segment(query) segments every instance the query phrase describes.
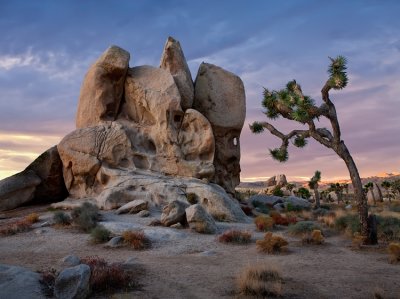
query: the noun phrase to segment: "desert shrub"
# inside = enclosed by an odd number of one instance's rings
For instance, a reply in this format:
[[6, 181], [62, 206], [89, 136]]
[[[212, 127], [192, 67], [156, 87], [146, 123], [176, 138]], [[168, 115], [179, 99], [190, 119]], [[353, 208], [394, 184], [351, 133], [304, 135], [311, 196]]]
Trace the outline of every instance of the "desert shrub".
[[219, 242], [226, 243], [245, 244], [250, 243], [251, 241], [251, 233], [249, 232], [237, 230], [230, 230], [225, 232], [218, 237]]
[[296, 195], [296, 196], [300, 197], [304, 199], [309, 199], [311, 197], [311, 193], [310, 193], [309, 189], [308, 189], [304, 187], [301, 187], [297, 190]]
[[379, 239], [387, 242], [392, 241], [400, 241], [400, 220], [399, 218], [391, 217], [385, 217], [377, 216], [378, 228], [378, 237]]
[[32, 213], [28, 215], [25, 218], [25, 219], [27, 222], [32, 224], [38, 222], [39, 220], [39, 215], [36, 213]]
[[357, 233], [354, 233], [352, 239], [352, 243], [351, 247], [354, 249], [361, 249], [361, 246], [365, 243], [366, 237], [362, 236], [359, 232], [355, 232]]
[[310, 233], [308, 233], [303, 236], [302, 241], [305, 244], [311, 244], [320, 245], [324, 243], [324, 241], [325, 241], [323, 236], [321, 230], [314, 230]]
[[264, 239], [256, 241], [256, 244], [258, 251], [265, 253], [269, 253], [269, 254], [283, 251], [285, 250], [288, 243], [284, 238], [277, 235], [273, 235], [272, 232], [268, 232], [264, 235]]
[[351, 235], [355, 235], [353, 234], [360, 231], [360, 222], [357, 214], [346, 214], [336, 218], [335, 222], [335, 226], [338, 230], [345, 231]]
[[262, 213], [267, 214], [269, 213], [269, 210], [267, 206], [263, 203], [256, 200], [255, 199], [252, 203], [252, 204], [254, 207], [255, 208]]
[[287, 203], [286, 207], [286, 211], [291, 212], [299, 212], [303, 210], [304, 209], [299, 206], [296, 206], [291, 203]]
[[389, 208], [390, 211], [400, 213], [400, 205], [390, 205]]
[[314, 230], [321, 230], [321, 228], [319, 225], [312, 221], [303, 221], [299, 222], [296, 222], [298, 223], [289, 226], [288, 230], [291, 235], [303, 235], [309, 233], [310, 233]]
[[117, 264], [109, 264], [103, 259], [96, 256], [92, 256], [90, 257], [86, 257], [81, 260], [83, 264], [87, 264], [91, 270], [91, 275], [89, 283], [92, 291], [95, 292], [104, 292], [124, 289], [125, 290], [131, 289], [134, 285], [132, 274], [125, 270], [121, 265]]
[[87, 202], [84, 202], [81, 207], [74, 208], [71, 214], [73, 223], [79, 227], [82, 231], [88, 232], [94, 228], [95, 227], [96, 227], [99, 216], [97, 206]]
[[110, 240], [111, 232], [101, 225], [97, 225], [91, 232], [91, 241], [94, 243], [104, 243]]
[[237, 284], [239, 293], [243, 295], [250, 296], [254, 296], [263, 298], [267, 297], [277, 297], [281, 296], [282, 292], [282, 283], [283, 279], [279, 271], [274, 267], [267, 265], [253, 265], [255, 266], [250, 266], [241, 271], [237, 278]]
[[284, 194], [280, 187], [278, 186], [277, 186], [272, 190], [272, 194], [275, 196], [283, 197], [284, 195]]
[[275, 211], [271, 211], [269, 214], [272, 219], [274, 220], [274, 224], [278, 225], [282, 225], [286, 226], [290, 224], [293, 224], [297, 222], [297, 218], [295, 216], [291, 215], [292, 216], [287, 215], [286, 217], [282, 216], [279, 212]]
[[7, 236], [12, 235], [30, 230], [31, 228], [32, 223], [26, 220], [27, 219], [24, 219], [20, 220], [14, 221], [10, 223], [6, 223], [6, 224], [1, 226], [0, 229], [0, 236]]
[[389, 256], [390, 254], [389, 260], [391, 263], [395, 263], [400, 262], [400, 243], [398, 242], [394, 242], [389, 244], [388, 248]]
[[258, 231], [267, 231], [272, 229], [274, 224], [274, 220], [270, 217], [269, 216], [259, 215], [254, 220], [254, 222]]
[[54, 215], [53, 216], [53, 220], [56, 225], [58, 225], [63, 226], [70, 225], [72, 220], [70, 216], [67, 214], [61, 211], [56, 211]]
[[42, 287], [45, 296], [49, 298], [53, 298], [54, 296], [54, 290], [55, 282], [56, 278], [59, 274], [57, 270], [53, 268], [49, 268], [51, 269], [41, 270], [37, 272], [41, 275], [39, 281]]
[[143, 232], [139, 231], [126, 231], [122, 233], [122, 237], [124, 241], [125, 244], [132, 247], [137, 250], [141, 250], [149, 248], [151, 245], [151, 241], [147, 238]]
[[197, 204], [198, 202], [198, 198], [196, 194], [194, 193], [187, 193], [186, 196], [188, 202], [192, 205]]
[[330, 227], [334, 227], [335, 225], [336, 217], [334, 213], [330, 213], [322, 216], [318, 216], [318, 221], [321, 222]]

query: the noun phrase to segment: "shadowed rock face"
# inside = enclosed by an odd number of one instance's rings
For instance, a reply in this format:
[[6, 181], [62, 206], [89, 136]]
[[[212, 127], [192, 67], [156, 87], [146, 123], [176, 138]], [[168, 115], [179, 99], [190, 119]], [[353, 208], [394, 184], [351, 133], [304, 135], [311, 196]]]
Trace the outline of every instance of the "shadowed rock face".
[[[116, 46], [109, 47], [90, 68], [84, 79], [81, 90], [76, 119], [77, 129], [63, 138], [56, 150], [62, 162], [61, 168], [70, 200], [82, 199], [94, 202], [103, 209], [114, 209], [139, 198], [155, 206], [163, 206], [175, 200], [186, 202], [187, 193], [194, 193], [205, 210], [212, 216], [233, 221], [246, 221], [245, 216], [238, 205], [223, 189], [233, 194], [235, 186], [239, 184], [240, 164], [240, 151], [239, 138], [245, 115], [245, 100], [243, 84], [239, 77], [216, 66], [202, 63], [194, 88], [189, 69], [179, 43], [170, 37], [166, 43], [159, 68], [148, 66], [129, 67], [130, 53]], [[32, 179], [28, 189], [37, 182]]]

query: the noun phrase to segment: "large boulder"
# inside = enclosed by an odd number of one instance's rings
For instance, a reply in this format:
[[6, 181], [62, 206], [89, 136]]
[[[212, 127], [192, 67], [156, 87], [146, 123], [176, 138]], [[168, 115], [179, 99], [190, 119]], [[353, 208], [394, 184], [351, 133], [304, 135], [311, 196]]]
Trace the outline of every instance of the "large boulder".
[[266, 185], [268, 187], [276, 186], [281, 187], [285, 186], [287, 184], [287, 180], [285, 175], [284, 174], [280, 174], [271, 177], [267, 180]]
[[165, 45], [160, 63], [160, 67], [164, 69], [169, 71], [172, 75], [180, 93], [181, 99], [181, 106], [183, 110], [185, 110], [192, 107], [193, 100], [194, 96], [194, 88], [192, 79], [191, 74], [184, 55], [179, 42], [169, 36]]
[[201, 233], [212, 234], [216, 232], [217, 228], [216, 224], [214, 220], [200, 204], [194, 204], [196, 205], [192, 205], [186, 209], [186, 215], [187, 221], [191, 229], [195, 230], [197, 232]]
[[290, 196], [285, 198], [284, 199], [284, 204], [286, 208], [289, 203], [292, 207], [296, 208], [307, 209], [311, 208], [311, 204], [309, 201], [299, 197], [294, 196]]
[[195, 82], [195, 95], [193, 104], [193, 108], [202, 113], [210, 122], [213, 130], [215, 141], [215, 155], [214, 159], [215, 173], [213, 181], [222, 186], [229, 194], [234, 194], [235, 188], [240, 182], [240, 134], [244, 123], [246, 111], [245, 102], [245, 95], [243, 83], [239, 77], [232, 73], [212, 64], [201, 63]]
[[40, 282], [41, 276], [37, 273], [29, 270], [22, 267], [0, 264], [0, 298], [15, 299], [20, 299], [24, 298], [37, 299], [46, 298], [42, 291], [42, 287]]
[[91, 271], [89, 266], [85, 264], [81, 264], [74, 267], [63, 269], [55, 280], [54, 293], [57, 299], [86, 299], [90, 292], [89, 279], [90, 281]]
[[81, 89], [76, 118], [76, 124], [77, 128], [82, 128], [98, 124], [101, 121], [112, 121], [116, 118], [122, 98], [124, 90], [125, 79], [129, 64], [130, 54], [126, 51], [116, 46], [110, 46], [90, 68], [85, 77]]
[[161, 216], [161, 223], [165, 226], [170, 226], [179, 223], [183, 225], [186, 225], [186, 217], [185, 210], [189, 205], [190, 204], [177, 200], [175, 200], [169, 203], [163, 208]]
[[270, 208], [279, 203], [281, 203], [283, 202], [283, 198], [278, 196], [271, 195], [257, 194], [258, 195], [254, 195], [249, 198], [249, 202], [255, 207], [262, 205]]
[[34, 197], [34, 193], [37, 187], [41, 182], [41, 180], [33, 171], [29, 170], [30, 171], [24, 171], [4, 179], [0, 181], [0, 209], [1, 211], [13, 209], [31, 201]]

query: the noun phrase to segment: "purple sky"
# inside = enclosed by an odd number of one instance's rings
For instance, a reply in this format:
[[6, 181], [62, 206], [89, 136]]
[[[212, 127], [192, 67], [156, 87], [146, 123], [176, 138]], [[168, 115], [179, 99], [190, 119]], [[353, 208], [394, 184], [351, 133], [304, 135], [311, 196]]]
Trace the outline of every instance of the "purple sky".
[[[346, 89], [331, 94], [331, 98], [336, 105], [344, 139], [357, 163], [362, 177], [384, 172], [400, 172], [400, 32], [400, 1], [233, 1], [49, 1], [0, 1], [0, 179], [25, 168], [37, 155], [58, 142], [66, 134], [74, 129], [74, 120], [81, 81], [90, 64], [111, 44], [119, 45], [131, 53], [131, 66], [146, 64], [158, 66], [163, 46], [168, 35], [180, 40], [194, 78], [201, 61], [216, 64], [239, 75], [245, 83], [247, 99], [247, 117], [241, 140], [242, 156], [242, 179], [266, 177], [283, 172], [293, 179], [297, 177], [311, 177], [315, 170], [320, 170], [324, 179], [348, 177], [344, 163], [331, 152], [315, 142], [301, 150], [291, 147], [289, 161], [283, 164], [273, 161], [267, 150], [279, 145], [279, 139], [268, 134], [252, 135], [247, 125], [255, 120], [265, 120], [261, 110], [262, 86], [272, 89], [281, 89], [290, 79], [296, 79], [302, 86], [304, 92], [320, 103], [320, 90], [327, 78], [328, 56], [343, 55], [347, 57], [350, 82]], [[275, 125], [284, 131], [294, 128], [291, 123], [279, 120]]]

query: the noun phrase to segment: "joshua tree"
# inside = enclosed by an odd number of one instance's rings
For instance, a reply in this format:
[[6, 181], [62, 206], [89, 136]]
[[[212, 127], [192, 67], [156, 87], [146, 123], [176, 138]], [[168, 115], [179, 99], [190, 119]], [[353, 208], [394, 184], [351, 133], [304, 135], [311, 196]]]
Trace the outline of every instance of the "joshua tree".
[[334, 191], [337, 197], [338, 204], [341, 202], [339, 201], [343, 201], [342, 196], [343, 198], [343, 192], [344, 186], [339, 183], [332, 183], [328, 189], [330, 193], [331, 192]]
[[321, 180], [321, 172], [317, 170], [318, 171], [315, 171], [314, 175], [310, 180], [308, 184], [311, 189], [313, 189], [315, 196], [315, 200], [316, 202], [315, 207], [318, 208], [320, 207], [320, 198], [318, 190], [318, 184]]
[[382, 182], [381, 185], [385, 190], [386, 196], [389, 200], [390, 203], [391, 201], [391, 197], [389, 193], [389, 189], [391, 188], [391, 182], [385, 180], [385, 181]]
[[[313, 138], [324, 146], [333, 150], [345, 163], [348, 169], [354, 189], [354, 194], [358, 205], [359, 219], [361, 226], [361, 235], [367, 238], [368, 243], [368, 233], [369, 229], [367, 224], [368, 210], [367, 203], [359, 173], [355, 163], [347, 147], [341, 137], [341, 132], [335, 106], [331, 100], [329, 94], [331, 89], [339, 90], [345, 88], [348, 82], [348, 78], [346, 72], [346, 59], [339, 55], [336, 59], [330, 58], [331, 62], [328, 69], [329, 77], [321, 91], [323, 103], [318, 107], [310, 97], [304, 95], [300, 86], [295, 80], [288, 82], [285, 88], [279, 91], [271, 91], [264, 88], [262, 105], [265, 109], [264, 112], [269, 119], [275, 119], [280, 116], [307, 126], [307, 129], [295, 130], [285, 134], [278, 130], [268, 122], [254, 122], [250, 127], [254, 133], [261, 133], [265, 129], [282, 140], [282, 145], [278, 148], [270, 150], [272, 157], [280, 162], [284, 162], [288, 160], [288, 148], [290, 140], [297, 147], [304, 147], [307, 143], [307, 138]], [[324, 128], [317, 128], [315, 123], [320, 117], [324, 117], [328, 119], [331, 126], [331, 130]]]
[[368, 183], [364, 185], [364, 187], [367, 195], [370, 190], [374, 204], [375, 205], [376, 205], [376, 201], [375, 194], [373, 188], [374, 186], [372, 182], [368, 182]]

